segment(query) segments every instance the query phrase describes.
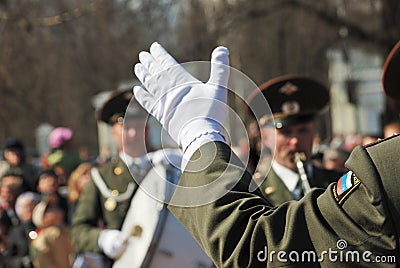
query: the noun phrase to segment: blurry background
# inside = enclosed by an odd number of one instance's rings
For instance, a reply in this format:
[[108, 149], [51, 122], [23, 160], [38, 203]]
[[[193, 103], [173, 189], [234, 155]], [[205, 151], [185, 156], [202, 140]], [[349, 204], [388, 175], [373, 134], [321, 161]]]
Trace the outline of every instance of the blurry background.
[[[146, 50], [153, 41], [160, 41], [179, 61], [208, 60], [211, 50], [219, 44], [230, 47], [231, 66], [242, 71], [259, 84], [279, 75], [292, 73], [313, 76], [330, 87], [332, 99], [330, 109], [321, 119], [320, 135], [322, 139], [348, 134], [381, 135], [383, 121], [398, 115], [398, 104], [385, 98], [382, 92], [380, 80], [384, 60], [392, 47], [400, 38], [400, 0], [227, 0], [48, 0], [0, 0], [0, 144], [8, 137], [20, 137], [29, 149], [40, 154], [46, 151], [46, 135], [53, 127], [62, 126], [71, 127], [75, 132], [75, 143], [92, 155], [99, 154], [99, 140], [98, 127], [95, 118], [95, 108], [106, 91], [135, 83], [131, 65], [137, 62], [138, 51]], [[244, 115], [244, 108], [238, 108], [238, 113]]]

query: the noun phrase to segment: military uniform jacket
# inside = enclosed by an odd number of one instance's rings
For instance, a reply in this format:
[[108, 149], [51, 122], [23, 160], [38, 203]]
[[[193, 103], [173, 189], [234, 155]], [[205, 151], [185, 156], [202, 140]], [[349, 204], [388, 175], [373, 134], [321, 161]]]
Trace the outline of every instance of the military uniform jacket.
[[[399, 261], [399, 225], [394, 224], [393, 210], [384, 193], [382, 179], [391, 180], [395, 185], [400, 170], [398, 166], [400, 138], [396, 137], [366, 148], [359, 146], [353, 151], [346, 164], [347, 168], [353, 172], [350, 177], [353, 181], [347, 190], [341, 192], [346, 176], [342, 177], [337, 183], [332, 183], [326, 190], [318, 189], [313, 190], [300, 200], [287, 202], [278, 207], [274, 207], [263, 197], [258, 189], [254, 192], [248, 192], [251, 175], [245, 171], [241, 163], [226, 144], [216, 142], [203, 145], [193, 156], [186, 170], [194, 170], [195, 172], [184, 172], [179, 185], [191, 187], [206, 185], [212, 182], [220, 182], [212, 186], [216, 195], [220, 189], [230, 189], [227, 193], [210, 203], [196, 207], [168, 206], [172, 212], [192, 234], [218, 267], [396, 267], [395, 261]], [[185, 200], [189, 203], [196, 197], [178, 188], [173, 197], [173, 201], [182, 204]]]
[[[107, 209], [106, 203], [107, 199], [102, 194], [92, 179], [80, 198], [72, 219], [72, 241], [76, 252], [100, 252], [98, 244], [98, 239], [101, 229], [98, 228], [99, 220], [101, 221], [105, 229], [120, 229], [124, 219], [134, 192], [124, 201], [115, 203], [115, 208], [110, 209], [112, 206]], [[134, 185], [134, 190], [137, 189], [137, 185], [130, 173], [125, 163], [119, 157], [99, 169], [99, 172], [104, 182], [107, 186], [109, 190], [114, 191], [115, 194], [122, 194], [126, 192], [130, 183]]]
[[[273, 205], [276, 206], [281, 204], [287, 201], [290, 201], [295, 199], [292, 193], [288, 189], [284, 183], [281, 179], [276, 173], [272, 167], [267, 175], [266, 179], [262, 183], [259, 187], [263, 195], [270, 200]], [[312, 177], [308, 177], [309, 183], [312, 188], [316, 187], [321, 188], [326, 188], [329, 184], [338, 180], [342, 174], [338, 172], [319, 168], [313, 165], [312, 168]]]

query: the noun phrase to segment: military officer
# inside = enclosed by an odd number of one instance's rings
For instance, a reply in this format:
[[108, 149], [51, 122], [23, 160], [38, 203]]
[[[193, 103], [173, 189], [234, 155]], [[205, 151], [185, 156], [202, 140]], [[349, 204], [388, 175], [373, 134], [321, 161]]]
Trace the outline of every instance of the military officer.
[[[270, 168], [271, 160], [261, 157], [260, 163], [253, 177], [258, 182], [262, 181], [260, 188], [263, 195], [267, 196], [274, 205], [279, 205], [289, 200], [300, 199], [309, 188], [318, 187], [325, 188], [332, 182], [337, 180], [342, 174], [331, 170], [326, 170], [316, 166], [311, 160], [313, 143], [317, 130], [316, 116], [325, 108], [330, 99], [328, 90], [323, 84], [311, 78], [291, 75], [275, 78], [263, 84], [251, 94], [248, 100], [248, 104], [260, 118], [259, 122], [262, 140], [265, 147], [269, 149], [274, 157]], [[270, 106], [272, 114], [266, 113], [267, 109], [260, 98], [265, 98]], [[269, 153], [261, 155], [269, 157]]]
[[[146, 153], [145, 138], [145, 129], [147, 113], [133, 98], [133, 92], [119, 89], [112, 92], [109, 97], [97, 111], [97, 119], [110, 125], [113, 138], [118, 146], [119, 154], [108, 163], [97, 169], [99, 175], [93, 177], [81, 197], [72, 221], [72, 240], [75, 250], [87, 259], [96, 256], [90, 261], [97, 262], [104, 261], [104, 267], [110, 267], [115, 259], [126, 247], [126, 238], [119, 229], [120, 229], [129, 206], [131, 199], [138, 187], [127, 166], [135, 163], [138, 168], [138, 177], [144, 175], [150, 167], [145, 157]], [[132, 147], [123, 149], [124, 139], [129, 141]], [[129, 114], [130, 121], [124, 123], [125, 113]], [[99, 221], [105, 228], [99, 229]], [[125, 127], [126, 135], [121, 135]], [[125, 112], [129, 105], [131, 109]], [[132, 98], [133, 104], [129, 104]]]
[[[217, 199], [200, 206], [187, 206], [169, 205], [170, 209], [192, 234], [213, 260], [218, 267], [356, 267], [365, 267], [373, 265], [377, 267], [396, 267], [400, 256], [399, 235], [400, 197], [398, 187], [398, 165], [400, 137], [395, 136], [364, 147], [360, 145], [354, 149], [346, 163], [349, 172], [344, 175], [335, 183], [330, 184], [326, 190], [318, 188], [311, 191], [298, 201], [290, 201], [273, 208], [271, 203], [263, 197], [259, 189], [252, 193], [247, 191], [252, 178], [226, 143], [222, 131], [222, 119], [220, 102], [226, 102], [226, 89], [229, 75], [228, 50], [222, 46], [217, 48], [212, 52], [210, 81], [205, 84], [195, 80], [157, 43], [153, 43], [147, 57], [135, 65], [135, 73], [144, 86], [134, 88], [135, 95], [144, 108], [152, 112], [179, 145], [185, 153], [185, 157], [191, 157], [180, 180], [180, 185], [192, 188], [213, 183], [212, 192], [218, 193], [220, 189], [231, 189]], [[188, 194], [187, 188], [178, 188], [173, 198], [191, 203], [202, 195]], [[187, 116], [193, 108], [190, 103], [200, 97], [205, 101], [193, 116]], [[385, 87], [387, 93], [395, 96], [400, 88]], [[167, 70], [164, 77], [158, 76], [161, 70]], [[194, 124], [202, 127], [193, 129]]]

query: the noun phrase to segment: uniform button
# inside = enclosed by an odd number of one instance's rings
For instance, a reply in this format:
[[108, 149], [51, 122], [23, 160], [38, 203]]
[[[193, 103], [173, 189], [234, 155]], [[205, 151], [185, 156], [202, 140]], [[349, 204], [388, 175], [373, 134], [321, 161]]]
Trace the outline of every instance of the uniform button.
[[115, 199], [111, 198], [107, 198], [107, 199], [104, 204], [104, 206], [106, 210], [112, 212], [110, 211], [114, 211], [117, 205], [117, 201], [116, 203]]
[[267, 195], [271, 194], [275, 192], [275, 188], [270, 186], [270, 187], [265, 188], [265, 192]]
[[253, 178], [257, 181], [259, 181], [262, 177], [261, 173], [260, 172], [256, 172], [253, 176]]
[[112, 190], [111, 195], [114, 196], [118, 196], [119, 195], [119, 191], [117, 190]]
[[118, 167], [117, 166], [114, 170], [114, 174], [116, 175], [120, 175], [122, 172], [122, 168]]

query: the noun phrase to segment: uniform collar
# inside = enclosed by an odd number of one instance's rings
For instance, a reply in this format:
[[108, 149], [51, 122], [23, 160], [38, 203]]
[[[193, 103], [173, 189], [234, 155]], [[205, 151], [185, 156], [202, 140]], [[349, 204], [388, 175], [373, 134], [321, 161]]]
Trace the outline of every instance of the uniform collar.
[[284, 166], [280, 164], [275, 161], [273, 161], [272, 166], [275, 172], [285, 185], [290, 192], [294, 191], [298, 183], [299, 179], [299, 174]]

